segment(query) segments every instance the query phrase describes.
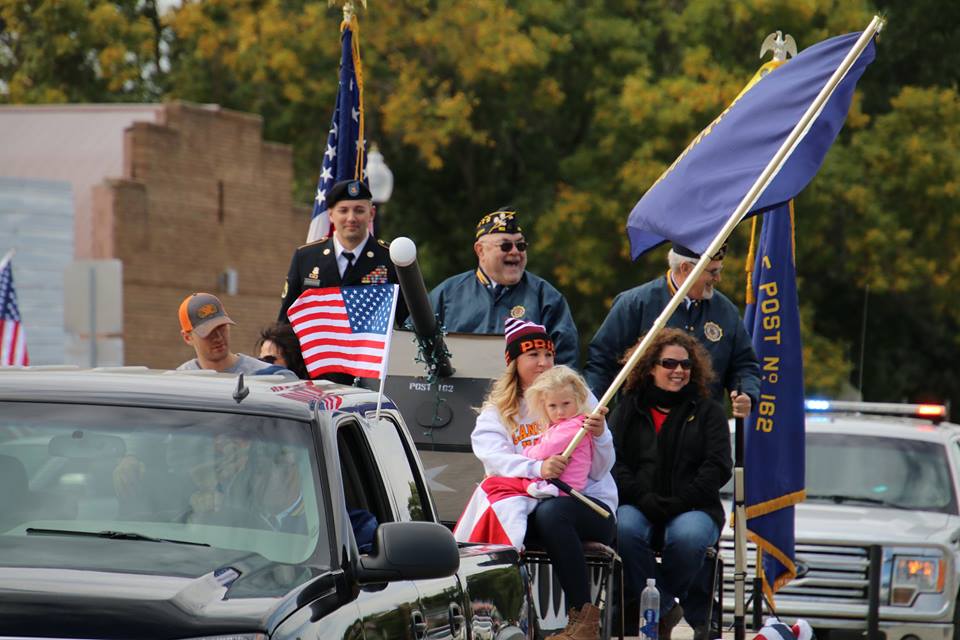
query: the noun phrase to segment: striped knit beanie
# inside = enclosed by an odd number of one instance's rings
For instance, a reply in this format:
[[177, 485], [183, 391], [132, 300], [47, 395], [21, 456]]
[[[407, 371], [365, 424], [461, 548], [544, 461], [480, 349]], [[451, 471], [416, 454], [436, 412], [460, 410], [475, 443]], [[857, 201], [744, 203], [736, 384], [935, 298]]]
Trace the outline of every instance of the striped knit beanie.
[[544, 326], [525, 320], [510, 317], [504, 323], [506, 347], [505, 345], [505, 357], [508, 364], [523, 353], [535, 349], [544, 348], [551, 351], [555, 350], [554, 344]]

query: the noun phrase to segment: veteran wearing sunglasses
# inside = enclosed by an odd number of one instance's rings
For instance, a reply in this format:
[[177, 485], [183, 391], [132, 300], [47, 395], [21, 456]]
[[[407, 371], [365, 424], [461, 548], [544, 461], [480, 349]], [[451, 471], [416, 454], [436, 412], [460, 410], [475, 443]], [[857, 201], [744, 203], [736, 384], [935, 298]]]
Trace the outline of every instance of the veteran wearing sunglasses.
[[[717, 252], [665, 326], [679, 329], [698, 339], [709, 353], [716, 376], [710, 390], [714, 399], [723, 404], [725, 388], [730, 393], [734, 416], [746, 417], [759, 396], [760, 366], [737, 307], [714, 287], [720, 283], [726, 249], [725, 245]], [[681, 285], [686, 281], [700, 257], [696, 252], [675, 243], [667, 255], [669, 268], [664, 276], [618, 294], [606, 318], [590, 343], [584, 374], [593, 393], [601, 397], [620, 369], [618, 362], [623, 351], [635, 343], [639, 336], [647, 332]], [[742, 393], [735, 393], [739, 386]]]
[[[687, 594], [703, 564], [706, 549], [716, 543], [725, 517], [719, 491], [731, 476], [732, 466], [730, 439], [724, 408], [711, 397], [710, 386], [714, 376], [708, 353], [696, 338], [681, 329], [667, 328], [658, 333], [625, 382], [620, 403], [608, 418], [616, 455], [613, 472], [620, 500], [617, 512], [618, 546], [623, 562], [627, 589], [637, 596], [651, 577], [661, 592], [660, 638], [669, 640], [671, 632], [688, 608], [687, 619], [700, 638], [706, 636], [705, 614], [696, 614], [702, 603], [689, 603]], [[658, 565], [653, 552], [661, 552], [663, 561]]]
[[545, 326], [555, 345], [555, 362], [577, 368], [579, 344], [577, 331], [568, 305], [562, 294], [548, 282], [526, 270], [528, 245], [518, 221], [518, 214], [510, 208], [503, 208], [482, 217], [476, 227], [474, 249], [479, 264], [476, 269], [448, 278], [430, 292], [430, 302], [447, 332], [503, 335], [506, 318], [522, 319]]

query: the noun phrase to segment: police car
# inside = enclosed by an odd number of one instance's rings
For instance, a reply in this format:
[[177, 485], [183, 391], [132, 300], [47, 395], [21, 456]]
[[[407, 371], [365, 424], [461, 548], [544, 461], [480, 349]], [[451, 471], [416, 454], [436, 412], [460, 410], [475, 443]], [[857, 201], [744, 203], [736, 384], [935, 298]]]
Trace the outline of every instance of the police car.
[[[815, 628], [818, 638], [869, 637], [890, 640], [935, 640], [960, 639], [958, 592], [960, 581], [960, 513], [957, 496], [960, 489], [960, 426], [946, 422], [946, 410], [944, 406], [808, 401], [806, 421], [806, 501], [796, 507], [796, 550], [797, 576], [775, 595], [776, 614], [788, 620], [804, 618]], [[729, 527], [722, 533], [721, 548], [725, 563], [724, 608], [728, 623], [733, 609], [733, 535]], [[748, 589], [755, 575], [755, 546], [748, 544]]]

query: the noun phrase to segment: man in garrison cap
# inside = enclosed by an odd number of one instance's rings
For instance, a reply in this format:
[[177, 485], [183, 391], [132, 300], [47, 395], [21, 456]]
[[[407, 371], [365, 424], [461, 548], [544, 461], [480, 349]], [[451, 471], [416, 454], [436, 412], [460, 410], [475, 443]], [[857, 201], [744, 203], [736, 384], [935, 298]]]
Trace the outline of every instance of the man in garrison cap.
[[448, 278], [430, 292], [430, 302], [447, 332], [481, 334], [504, 334], [504, 322], [509, 318], [523, 319], [545, 326], [556, 346], [555, 363], [577, 367], [579, 343], [577, 331], [568, 305], [562, 294], [548, 282], [526, 270], [528, 244], [519, 223], [517, 212], [508, 206], [481, 217], [476, 227], [474, 249], [478, 262], [478, 268]]
[[[665, 326], [681, 329], [696, 337], [709, 353], [716, 376], [712, 391], [715, 399], [723, 405], [725, 390], [730, 393], [734, 416], [746, 417], [758, 399], [760, 386], [760, 365], [738, 309], [728, 298], [714, 288], [720, 281], [727, 247], [725, 243], [718, 251], [667, 322]], [[688, 248], [675, 243], [667, 255], [669, 268], [665, 275], [617, 295], [610, 311], [589, 345], [587, 363], [584, 373], [591, 390], [599, 397], [605, 392], [623, 365], [619, 363], [625, 351], [649, 330], [678, 289], [690, 275], [701, 256]], [[706, 618], [707, 606], [712, 595], [709, 563], [704, 563], [690, 586], [688, 593], [679, 599], [683, 616], [694, 631], [694, 640], [709, 640], [720, 636], [716, 629], [719, 606], [715, 605], [713, 611], [714, 623], [708, 626]], [[680, 616], [671, 622], [676, 625]]]
[[[759, 363], [737, 307], [714, 287], [720, 282], [726, 249], [723, 245], [688, 292], [687, 296], [665, 325], [681, 329], [697, 337], [709, 353], [717, 378], [713, 390], [714, 397], [723, 405], [725, 388], [733, 394], [739, 384], [743, 392], [733, 400], [734, 415], [746, 417], [759, 394], [760, 374]], [[617, 295], [610, 311], [589, 345], [587, 363], [584, 373], [591, 390], [600, 398], [621, 368], [620, 360], [626, 350], [648, 331], [678, 289], [686, 280], [701, 256], [688, 248], [674, 244], [668, 254], [668, 269], [665, 275]]]
[[[305, 289], [313, 288], [398, 283], [393, 264], [389, 257], [389, 246], [385, 241], [375, 239], [370, 232], [371, 223], [375, 215], [371, 193], [367, 185], [359, 180], [345, 180], [336, 183], [325, 196], [330, 218], [334, 228], [334, 234], [299, 247], [294, 253], [283, 289], [278, 321], [288, 322], [287, 310]], [[406, 316], [406, 308], [401, 297], [398, 302], [397, 319], [401, 322]]]

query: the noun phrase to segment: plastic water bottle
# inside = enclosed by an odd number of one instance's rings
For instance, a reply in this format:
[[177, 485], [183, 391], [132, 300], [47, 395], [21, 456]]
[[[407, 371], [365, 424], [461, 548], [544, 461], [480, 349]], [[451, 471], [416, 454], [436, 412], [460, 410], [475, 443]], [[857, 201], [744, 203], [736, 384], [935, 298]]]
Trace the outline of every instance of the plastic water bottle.
[[647, 581], [647, 586], [643, 589], [640, 600], [641, 617], [640, 622], [640, 638], [643, 640], [657, 640], [658, 636], [660, 609], [660, 595], [654, 579], [650, 577]]

